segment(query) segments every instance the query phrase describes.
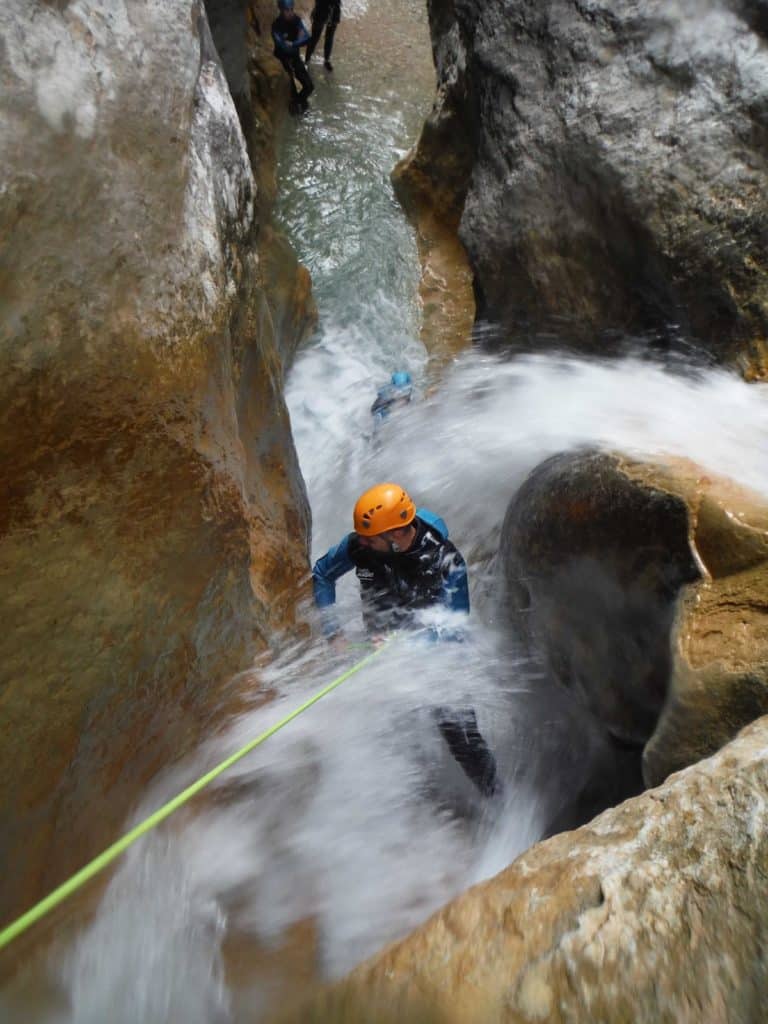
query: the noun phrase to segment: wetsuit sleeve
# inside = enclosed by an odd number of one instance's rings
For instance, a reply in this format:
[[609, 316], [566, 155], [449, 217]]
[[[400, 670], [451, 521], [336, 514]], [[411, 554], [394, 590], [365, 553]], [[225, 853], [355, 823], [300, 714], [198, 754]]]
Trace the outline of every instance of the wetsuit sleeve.
[[306, 45], [310, 40], [310, 35], [303, 23], [303, 21], [299, 21], [298, 34], [296, 39], [293, 44], [294, 49], [298, 49]]
[[371, 412], [375, 429], [381, 426], [387, 418], [388, 412], [388, 405], [384, 402], [377, 399], [371, 407]]
[[388, 407], [388, 401], [383, 391], [379, 391], [371, 407], [371, 413], [375, 416], [384, 412]]
[[335, 581], [343, 575], [352, 570], [354, 566], [349, 554], [349, 535], [333, 548], [315, 562], [312, 570], [314, 599], [317, 607], [326, 607], [335, 603], [336, 596], [335, 589]]
[[314, 599], [317, 607], [322, 608], [333, 605], [336, 599], [335, 582], [340, 577], [353, 569], [354, 565], [349, 554], [349, 535], [333, 548], [315, 562], [312, 570]]
[[[470, 609], [467, 571], [464, 559], [452, 544], [448, 543], [442, 562], [442, 577], [443, 581], [441, 599], [442, 605], [448, 610], [468, 615]], [[450, 641], [462, 643], [466, 638], [463, 628], [455, 623], [450, 625], [446, 624], [434, 624], [428, 627], [428, 639], [435, 642]]]

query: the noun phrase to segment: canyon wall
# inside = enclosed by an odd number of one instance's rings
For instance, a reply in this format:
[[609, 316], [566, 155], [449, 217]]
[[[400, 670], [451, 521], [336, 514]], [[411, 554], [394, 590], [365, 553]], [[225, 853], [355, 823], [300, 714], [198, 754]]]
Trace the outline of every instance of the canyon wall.
[[[116, 831], [152, 772], [187, 751], [210, 716], [213, 694], [294, 619], [294, 602], [307, 573], [309, 514], [283, 399], [284, 371], [314, 317], [307, 273], [273, 235], [268, 216], [270, 168], [254, 166], [202, 4], [185, 0], [85, 0], [81, 3], [10, 0], [0, 9], [0, 149], [0, 358], [2, 373], [0, 574], [2, 578], [0, 801], [0, 921], [8, 918], [94, 854]], [[261, 104], [237, 107], [251, 134], [273, 139], [268, 89]], [[275, 154], [250, 144], [263, 163]], [[248, 91], [256, 69], [244, 65]]]

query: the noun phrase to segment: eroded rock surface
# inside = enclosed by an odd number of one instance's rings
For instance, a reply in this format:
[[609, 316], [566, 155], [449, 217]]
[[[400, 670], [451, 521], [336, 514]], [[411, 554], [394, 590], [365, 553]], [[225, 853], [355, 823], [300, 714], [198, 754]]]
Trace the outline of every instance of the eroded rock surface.
[[[480, 316], [503, 324], [503, 338], [536, 345], [569, 344], [604, 350], [614, 337], [640, 333], [670, 342], [681, 334], [702, 344], [717, 360], [739, 364], [748, 375], [765, 374], [768, 324], [768, 219], [764, 197], [768, 191], [768, 54], [764, 5], [740, 0], [696, 0], [602, 3], [578, 0], [431, 0], [430, 9], [441, 90], [437, 106], [460, 127], [441, 141], [423, 176], [439, 179], [443, 162], [448, 159], [448, 182], [455, 183], [454, 165], [472, 164], [460, 232], [475, 274]], [[432, 136], [442, 118], [433, 114]]]
[[0, 574], [2, 578], [0, 801], [1, 920], [84, 862], [116, 829], [146, 777], [194, 741], [206, 697], [292, 617], [297, 583], [307, 571], [308, 512], [282, 396], [283, 370], [311, 315], [307, 283], [288, 260], [283, 293], [298, 301], [293, 310], [271, 308], [260, 258], [260, 198], [236, 113], [200, 3], [186, 0], [85, 0], [76, 4], [10, 0], [0, 6], [0, 149], [0, 359], [2, 375]]
[[691, 1024], [707, 1021], [757, 1022], [762, 1019], [768, 988], [764, 949], [768, 940], [766, 882], [768, 871], [768, 720], [762, 718], [714, 757], [670, 779], [664, 786], [607, 811], [589, 825], [538, 844], [493, 879], [466, 892], [411, 935], [362, 966], [290, 1020], [336, 1022], [356, 1020], [472, 1024], [547, 1022]]
[[764, 499], [683, 459], [651, 464], [614, 454], [583, 451], [550, 458], [529, 476], [509, 506], [501, 541], [506, 607], [515, 634], [552, 679], [576, 694], [618, 741], [646, 747], [644, 770], [648, 784], [659, 783], [670, 773], [716, 751], [744, 725], [768, 711], [768, 507]]
[[729, 482], [703, 473], [699, 467], [679, 463], [658, 479], [683, 497], [689, 510], [692, 548], [705, 573], [700, 583], [681, 592], [672, 639], [673, 667], [669, 693], [660, 721], [644, 752], [644, 773], [648, 784], [658, 784], [668, 775], [719, 749], [746, 723], [768, 712], [768, 508], [764, 499]]
[[665, 698], [671, 669], [670, 634], [680, 587], [699, 578], [699, 569], [689, 545], [689, 525], [685, 502], [669, 491], [639, 484], [626, 474], [618, 457], [589, 450], [552, 457], [531, 473], [509, 505], [500, 542], [506, 608], [514, 633], [530, 656], [543, 664], [546, 674], [577, 695], [618, 740], [641, 747], [652, 733]]

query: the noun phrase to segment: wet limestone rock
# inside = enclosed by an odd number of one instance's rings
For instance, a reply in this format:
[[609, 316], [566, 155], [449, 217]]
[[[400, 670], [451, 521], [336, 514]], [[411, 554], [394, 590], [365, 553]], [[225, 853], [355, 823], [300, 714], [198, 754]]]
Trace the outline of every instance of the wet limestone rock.
[[437, 48], [434, 55], [438, 78], [435, 102], [416, 144], [397, 164], [391, 175], [395, 194], [415, 227], [422, 270], [420, 293], [422, 308], [422, 339], [430, 355], [432, 368], [436, 369], [448, 362], [470, 342], [475, 310], [472, 274], [465, 250], [457, 235], [471, 168], [472, 152], [469, 137], [460, 120], [465, 106], [463, 50], [455, 23], [448, 25], [434, 4], [429, 4], [431, 34]]
[[588, 825], [535, 846], [496, 877], [467, 891], [409, 936], [372, 959], [298, 1013], [279, 1020], [329, 1023], [365, 1020], [385, 1024], [533, 1024], [540, 1021], [550, 1024], [698, 1024], [725, 1020], [747, 1024], [762, 1020], [768, 993], [768, 973], [764, 953], [768, 939], [768, 829], [768, 718], [753, 724], [715, 756], [671, 778], [666, 784], [609, 810]]
[[0, 6], [0, 353], [3, 387], [0, 433], [0, 617], [0, 716], [5, 724], [0, 745], [0, 921], [26, 906], [111, 839], [150, 774], [187, 749], [205, 720], [212, 692], [292, 619], [297, 584], [307, 572], [308, 511], [282, 395], [284, 369], [309, 318], [307, 282], [284, 287], [304, 308], [274, 309], [260, 258], [260, 199], [237, 114], [198, 0], [85, 0], [79, 3], [8, 0]]
[[541, 664], [547, 676], [577, 695], [618, 741], [641, 747], [652, 733], [665, 698], [671, 669], [670, 636], [679, 588], [699, 578], [699, 569], [690, 547], [688, 515], [684, 501], [666, 489], [643, 486], [628, 476], [619, 457], [588, 450], [550, 457], [530, 474], [510, 503], [502, 529], [499, 548], [504, 588], [504, 603], [513, 633], [529, 656]]
[[292, 360], [297, 344], [316, 326], [317, 312], [311, 294], [311, 279], [307, 268], [298, 263], [296, 255], [286, 237], [273, 223], [272, 212], [277, 194], [276, 147], [281, 124], [287, 115], [290, 93], [288, 79], [282, 66], [274, 56], [271, 24], [277, 11], [273, 0], [205, 0], [205, 7], [212, 35], [243, 130], [256, 183], [256, 206], [259, 228], [257, 240], [259, 261], [264, 289], [269, 296], [273, 331], [286, 365]]
[[693, 551], [703, 570], [702, 582], [681, 592], [672, 639], [673, 663], [670, 690], [659, 723], [644, 752], [644, 774], [649, 785], [661, 782], [670, 774], [717, 750], [746, 723], [768, 712], [768, 506], [764, 499], [725, 480], [713, 478], [694, 466], [682, 464], [667, 479], [688, 504]]
[[451, 81], [458, 128], [431, 160], [431, 175], [438, 179], [443, 161], [466, 163], [466, 147], [471, 146], [471, 171], [460, 231], [475, 277], [479, 316], [502, 324], [502, 339], [537, 345], [564, 343], [603, 351], [616, 334], [694, 338], [719, 361], [739, 364], [748, 375], [765, 375], [768, 326], [768, 147], [768, 25], [764, 4], [745, 0], [696, 0], [600, 3], [593, 0], [430, 0], [439, 80]]
[[616, 454], [585, 450], [552, 457], [531, 473], [509, 505], [500, 544], [506, 610], [514, 633], [550, 677], [576, 694], [619, 742], [645, 748], [644, 771], [648, 784], [659, 783], [670, 773], [718, 750], [745, 724], [768, 712], [768, 503], [759, 496], [680, 458], [648, 463]]

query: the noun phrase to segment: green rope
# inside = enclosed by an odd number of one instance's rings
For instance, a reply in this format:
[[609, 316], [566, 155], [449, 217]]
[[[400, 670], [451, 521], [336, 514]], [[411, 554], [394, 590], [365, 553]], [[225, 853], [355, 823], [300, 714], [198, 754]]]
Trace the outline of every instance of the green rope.
[[0, 932], [0, 949], [3, 948], [56, 907], [112, 862], [138, 839], [159, 824], [230, 767], [366, 665], [384, 649], [385, 643], [366, 656], [281, 720], [227, 758], [160, 808], [104, 851], [42, 900]]

